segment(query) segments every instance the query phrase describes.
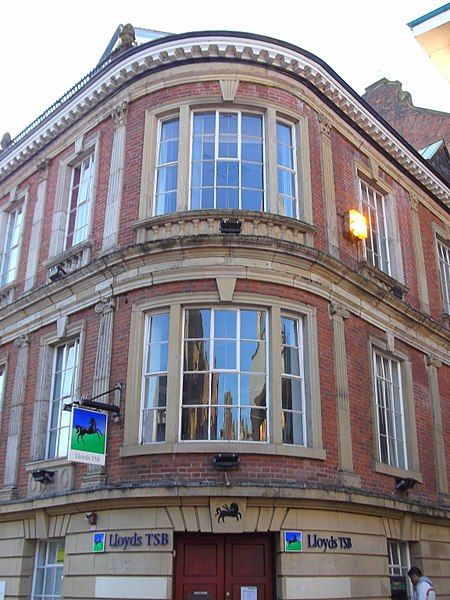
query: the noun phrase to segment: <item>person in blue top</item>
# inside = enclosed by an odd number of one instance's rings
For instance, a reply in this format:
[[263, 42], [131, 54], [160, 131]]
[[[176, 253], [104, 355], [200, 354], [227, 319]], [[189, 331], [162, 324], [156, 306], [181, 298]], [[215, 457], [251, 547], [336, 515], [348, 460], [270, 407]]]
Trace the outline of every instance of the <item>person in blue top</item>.
[[408, 571], [408, 575], [413, 585], [414, 589], [413, 596], [413, 600], [435, 600], [436, 598], [435, 592], [434, 588], [433, 583], [429, 577], [423, 576], [421, 570], [417, 567], [413, 567]]

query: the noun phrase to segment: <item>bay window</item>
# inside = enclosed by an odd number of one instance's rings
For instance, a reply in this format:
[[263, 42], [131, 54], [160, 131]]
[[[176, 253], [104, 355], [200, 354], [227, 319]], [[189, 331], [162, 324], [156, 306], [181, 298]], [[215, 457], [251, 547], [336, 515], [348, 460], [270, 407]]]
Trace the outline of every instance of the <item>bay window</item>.
[[180, 110], [160, 117], [150, 112], [147, 118], [141, 194], [141, 217], [156, 216], [190, 210], [240, 210], [271, 213], [292, 218], [305, 219], [311, 212], [305, 203], [310, 185], [305, 186], [302, 177], [308, 166], [305, 143], [300, 144], [300, 121], [289, 120], [285, 115], [281, 116], [273, 109], [198, 109], [194, 106], [183, 106]]
[[132, 315], [129, 364], [137, 366], [128, 370], [124, 442], [121, 452], [123, 456], [162, 452], [203, 451], [233, 451], [251, 447], [262, 453], [279, 453], [322, 458], [320, 393], [317, 352], [316, 312], [312, 307], [302, 306], [301, 313], [296, 312], [294, 305], [286, 307], [274, 301], [269, 304], [259, 301], [253, 304], [246, 299], [233, 305], [205, 301], [205, 294], [198, 303], [193, 295], [184, 302], [177, 298], [168, 306], [161, 307], [156, 300], [142, 300], [135, 308]]

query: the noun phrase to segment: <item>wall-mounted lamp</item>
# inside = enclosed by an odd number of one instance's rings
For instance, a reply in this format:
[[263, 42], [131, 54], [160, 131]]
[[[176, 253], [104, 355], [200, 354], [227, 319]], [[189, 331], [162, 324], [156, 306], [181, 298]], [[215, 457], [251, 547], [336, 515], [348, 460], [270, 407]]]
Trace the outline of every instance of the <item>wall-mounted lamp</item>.
[[405, 491], [414, 487], [417, 482], [418, 481], [412, 478], [398, 478], [397, 477], [395, 486], [397, 490], [401, 491]]
[[354, 209], [351, 209], [345, 213], [345, 231], [348, 236], [352, 239], [365, 240], [368, 236], [368, 229], [367, 220], [365, 216], [360, 212]]
[[64, 276], [68, 274], [66, 272], [60, 265], [55, 265], [57, 266], [51, 267], [48, 271], [48, 275], [49, 279], [53, 282], [57, 281], [64, 277]]
[[225, 471], [231, 469], [237, 469], [239, 466], [239, 455], [232, 453], [222, 453], [215, 456], [212, 461], [214, 466], [217, 470], [221, 470]]
[[220, 233], [227, 234], [232, 234], [237, 235], [241, 233], [242, 229], [242, 222], [237, 219], [222, 219], [220, 223]]
[[43, 484], [52, 483], [54, 482], [54, 472], [43, 469], [39, 469], [41, 470], [36, 470], [31, 473], [32, 476], [34, 480]]
[[96, 525], [97, 521], [97, 513], [95, 511], [91, 512], [85, 513], [85, 518], [91, 526], [94, 525]]

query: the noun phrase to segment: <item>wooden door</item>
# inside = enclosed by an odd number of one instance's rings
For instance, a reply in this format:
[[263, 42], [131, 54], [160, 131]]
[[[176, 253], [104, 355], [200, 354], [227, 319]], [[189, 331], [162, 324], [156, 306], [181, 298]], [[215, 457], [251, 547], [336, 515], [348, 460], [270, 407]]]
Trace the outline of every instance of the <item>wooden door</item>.
[[209, 534], [178, 535], [176, 542], [175, 575], [175, 600], [241, 600], [241, 594], [247, 591], [250, 595], [256, 591], [256, 600], [274, 600], [273, 548], [272, 539], [267, 535], [259, 534], [214, 535]]

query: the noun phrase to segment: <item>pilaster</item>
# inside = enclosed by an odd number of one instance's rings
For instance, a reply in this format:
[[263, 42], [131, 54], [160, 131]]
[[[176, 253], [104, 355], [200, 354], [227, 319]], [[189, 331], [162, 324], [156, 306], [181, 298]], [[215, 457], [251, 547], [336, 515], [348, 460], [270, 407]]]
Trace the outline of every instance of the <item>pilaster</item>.
[[352, 450], [348, 379], [346, 346], [345, 341], [345, 326], [344, 322], [350, 315], [349, 311], [340, 304], [335, 303], [331, 303], [329, 307], [329, 312], [333, 327], [334, 351], [334, 361], [337, 405], [338, 431], [339, 473], [340, 482], [344, 485], [354, 487], [360, 487], [361, 483], [360, 479], [354, 472]]
[[125, 146], [126, 118], [128, 107], [128, 102], [123, 102], [115, 108], [111, 114], [115, 127], [111, 157], [107, 201], [106, 206], [104, 230], [103, 235], [102, 250], [105, 251], [116, 246], [118, 241], [118, 228], [122, 190], [124, 166]]
[[445, 448], [444, 441], [442, 416], [437, 369], [442, 366], [442, 362], [435, 356], [428, 355], [425, 359], [428, 373], [429, 388], [430, 392], [433, 418], [433, 436], [435, 455], [436, 481], [438, 493], [450, 504], [448, 485]]
[[26, 334], [18, 338], [14, 341], [14, 345], [18, 348], [17, 362], [15, 371], [14, 382], [11, 400], [6, 452], [4, 484], [3, 490], [0, 490], [0, 500], [13, 500], [16, 496], [16, 490], [19, 460], [23, 407], [25, 395], [28, 355], [29, 338]]
[[327, 242], [329, 254], [334, 257], [339, 258], [339, 242], [335, 195], [335, 189], [333, 159], [332, 155], [331, 138], [332, 122], [324, 115], [320, 114], [318, 118], [320, 126], [322, 154], [322, 174], [324, 190], [325, 204], [325, 211], [327, 231]]
[[[99, 301], [94, 307], [94, 312], [100, 316], [100, 320], [94, 371], [92, 394], [92, 398], [106, 392], [110, 389], [110, 372], [113, 337], [114, 313], [117, 303], [117, 299], [113, 298], [107, 298]], [[104, 467], [95, 465], [88, 465], [87, 469], [87, 473], [80, 487], [92, 487], [105, 481], [105, 471]], [[106, 396], [98, 399], [102, 402], [107, 402]]]
[[420, 203], [418, 197], [411, 195], [410, 200], [412, 223], [413, 242], [416, 259], [416, 264], [420, 302], [422, 311], [428, 314], [430, 313], [430, 308], [428, 291], [425, 262], [420, 227], [419, 215], [418, 212]]
[[43, 222], [43, 214], [45, 202], [47, 183], [49, 171], [49, 158], [39, 162], [36, 166], [39, 173], [39, 182], [37, 190], [36, 201], [34, 208], [33, 217], [28, 254], [26, 275], [24, 285], [24, 292], [34, 287], [36, 279], [39, 263], [39, 255], [41, 238], [41, 234]]

